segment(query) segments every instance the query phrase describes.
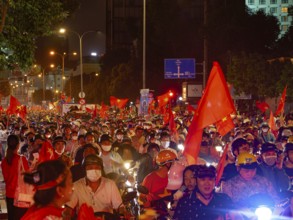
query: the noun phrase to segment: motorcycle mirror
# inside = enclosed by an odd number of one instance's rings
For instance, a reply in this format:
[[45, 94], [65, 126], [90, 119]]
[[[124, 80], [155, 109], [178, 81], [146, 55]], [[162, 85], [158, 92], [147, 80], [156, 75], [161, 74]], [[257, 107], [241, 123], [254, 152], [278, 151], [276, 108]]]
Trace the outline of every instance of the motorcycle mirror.
[[123, 203], [126, 203], [132, 200], [137, 197], [137, 192], [135, 191], [131, 192], [129, 192], [122, 196]]
[[150, 192], [148, 190], [145, 186], [139, 185], [137, 187], [138, 192], [143, 194], [147, 194]]

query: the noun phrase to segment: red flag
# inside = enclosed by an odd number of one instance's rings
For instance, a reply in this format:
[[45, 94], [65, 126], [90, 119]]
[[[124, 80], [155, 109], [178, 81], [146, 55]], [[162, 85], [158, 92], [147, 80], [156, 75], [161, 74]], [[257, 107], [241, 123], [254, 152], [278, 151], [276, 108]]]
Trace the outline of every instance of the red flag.
[[271, 132], [275, 135], [273, 136], [277, 137], [278, 130], [275, 123], [274, 117], [272, 111], [270, 111], [270, 116], [268, 125], [270, 126]]
[[57, 159], [58, 157], [58, 156], [55, 151], [53, 147], [50, 142], [46, 141], [42, 144], [40, 151], [39, 149], [39, 161], [40, 163], [45, 161]]
[[185, 143], [184, 155], [185, 155], [187, 159], [189, 164], [195, 164], [197, 159], [202, 138], [202, 132], [205, 127], [221, 120], [231, 113], [236, 112], [233, 101], [230, 94], [224, 75], [218, 63], [214, 62], [207, 84], [205, 91], [200, 101], [192, 122], [189, 128]]
[[193, 112], [193, 114], [196, 110], [194, 107], [189, 104], [188, 103], [187, 110], [190, 114], [191, 113]]
[[270, 108], [268, 104], [265, 102], [256, 101], [256, 107], [263, 113]]
[[119, 99], [113, 96], [110, 96], [110, 104], [111, 106], [115, 106], [121, 109], [124, 108], [127, 103], [129, 99]]
[[71, 96], [67, 96], [65, 100], [66, 103], [71, 103], [72, 99]]
[[7, 113], [7, 114], [11, 115], [12, 114], [16, 114], [17, 112], [18, 107], [22, 106], [21, 105], [19, 101], [13, 96], [11, 94], [10, 99], [10, 104], [6, 111]]
[[175, 122], [174, 117], [174, 115], [171, 108], [169, 108], [169, 129], [171, 133], [171, 134], [175, 134], [177, 131]]
[[87, 107], [85, 107], [86, 112], [88, 113], [92, 113], [93, 110]]
[[95, 104], [95, 107], [92, 113], [92, 117], [93, 119], [97, 117], [97, 108]]
[[169, 97], [170, 99], [169, 93], [166, 93], [162, 95], [157, 97], [158, 102], [158, 106], [161, 107], [162, 107], [168, 104], [169, 102]]
[[17, 110], [19, 114], [19, 116], [22, 120], [26, 121], [27, 109], [25, 105], [21, 105]]
[[281, 97], [279, 103], [278, 107], [275, 113], [275, 115], [278, 115], [283, 113], [284, 112], [285, 100], [286, 96], [287, 84], [284, 89]]
[[153, 109], [154, 111], [155, 109], [155, 100], [154, 99], [149, 103], [148, 112], [149, 113], [151, 113]]
[[104, 218], [99, 217], [95, 217], [93, 208], [91, 207], [93, 206], [89, 206], [85, 203], [83, 203], [80, 207], [78, 214], [78, 218], [76, 219], [81, 220], [101, 220]]
[[235, 127], [235, 126], [232, 119], [230, 115], [227, 116], [215, 123], [216, 126], [218, 131], [222, 137], [223, 136], [226, 134]]
[[106, 112], [108, 108], [106, 105], [104, 105], [103, 101], [101, 104], [101, 108], [99, 113], [101, 118], [105, 118], [106, 116]]
[[176, 142], [178, 142], [179, 138], [179, 136], [176, 128], [176, 124], [174, 119], [174, 115], [171, 108], [169, 110], [169, 127], [170, 133], [173, 137]]
[[224, 151], [217, 166], [217, 170], [216, 183], [215, 182], [216, 186], [218, 185], [223, 174], [224, 169], [225, 165], [226, 158], [229, 146], [230, 145], [226, 144]]
[[185, 142], [184, 146], [185, 146], [183, 154], [184, 154], [187, 160], [189, 165], [196, 164], [197, 159], [200, 149], [201, 142], [202, 138], [203, 129], [199, 128], [197, 128], [196, 119], [197, 121], [197, 116], [195, 116], [190, 126], [189, 127], [187, 136]]

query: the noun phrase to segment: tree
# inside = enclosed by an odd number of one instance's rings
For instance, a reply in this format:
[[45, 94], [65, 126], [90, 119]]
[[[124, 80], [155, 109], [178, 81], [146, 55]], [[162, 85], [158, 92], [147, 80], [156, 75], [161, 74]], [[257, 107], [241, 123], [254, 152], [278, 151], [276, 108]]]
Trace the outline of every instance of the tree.
[[32, 65], [34, 59], [35, 43], [37, 38], [51, 34], [53, 29], [68, 16], [70, 11], [75, 9], [77, 0], [72, 1], [64, 0], [18, 0], [20, 1], [12, 0], [1, 0], [0, 3], [1, 18], [0, 31], [0, 46], [1, 50], [0, 55], [0, 69], [9, 68], [13, 68], [16, 64], [22, 68], [26, 68]]
[[118, 97], [125, 98], [127, 97], [133, 100], [135, 100], [139, 95], [140, 86], [138, 83], [137, 74], [135, 74], [134, 67], [133, 63], [129, 62], [128, 63], [124, 63], [117, 65], [113, 67], [111, 75], [111, 80], [108, 89], [109, 94], [111, 94]]
[[253, 100], [263, 99], [267, 97], [271, 97], [271, 98], [279, 96], [282, 92], [286, 84], [289, 85], [292, 80], [293, 63], [289, 62], [281, 62], [277, 59], [273, 60], [267, 60], [265, 56], [256, 53], [252, 54], [246, 54], [244, 52], [236, 56], [233, 56], [227, 70], [227, 77], [228, 81], [235, 87], [237, 93], [243, 92], [247, 94], [251, 94]]
[[276, 46], [277, 39], [280, 32], [279, 23], [275, 16], [265, 14], [262, 10], [253, 13], [245, 6], [244, 1], [235, 0], [233, 1], [229, 1], [225, 5], [222, 0], [217, 0], [215, 5], [210, 6], [209, 19], [208, 24], [205, 30], [207, 34], [209, 45], [209, 61], [218, 60], [222, 64], [224, 71], [226, 68], [226, 64], [230, 62], [231, 55], [239, 53], [239, 51], [243, 51], [247, 53], [254, 53], [265, 54], [272, 53]]

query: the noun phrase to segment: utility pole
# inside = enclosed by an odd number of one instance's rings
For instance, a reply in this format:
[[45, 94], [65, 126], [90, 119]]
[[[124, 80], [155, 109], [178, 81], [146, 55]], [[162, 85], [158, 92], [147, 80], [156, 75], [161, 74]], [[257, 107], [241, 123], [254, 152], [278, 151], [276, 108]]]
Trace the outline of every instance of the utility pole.
[[[205, 89], [206, 83], [207, 74], [208, 66], [208, 44], [207, 35], [207, 31], [205, 31], [204, 34], [204, 53], [203, 70], [203, 89]], [[208, 0], [204, 0], [204, 29], [206, 30], [207, 25], [208, 13]]]

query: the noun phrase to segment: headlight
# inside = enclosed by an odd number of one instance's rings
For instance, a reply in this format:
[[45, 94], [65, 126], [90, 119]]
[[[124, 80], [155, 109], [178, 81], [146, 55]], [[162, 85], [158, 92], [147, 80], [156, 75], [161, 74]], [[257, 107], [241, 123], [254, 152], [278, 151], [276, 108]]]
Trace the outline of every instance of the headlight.
[[178, 144], [178, 149], [182, 151], [184, 150], [184, 145], [182, 144]]
[[127, 171], [130, 167], [130, 163], [129, 162], [125, 162], [124, 165], [125, 169], [127, 169]]
[[222, 150], [222, 146], [215, 146], [216, 151], [218, 152], [222, 152], [223, 148]]
[[262, 206], [258, 207], [255, 211], [256, 217], [257, 215], [258, 220], [270, 220], [272, 216], [272, 210], [269, 208], [265, 206]]
[[130, 183], [131, 182], [127, 180], [125, 183], [125, 185], [130, 187], [131, 186], [133, 185]]

